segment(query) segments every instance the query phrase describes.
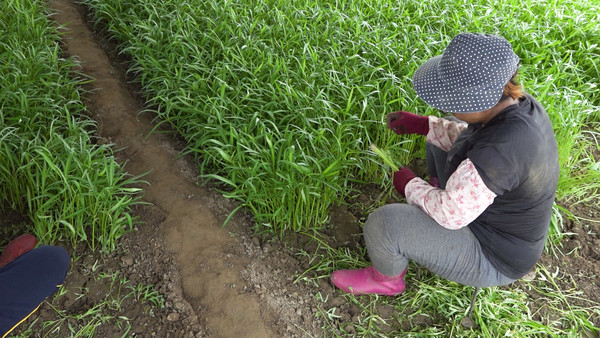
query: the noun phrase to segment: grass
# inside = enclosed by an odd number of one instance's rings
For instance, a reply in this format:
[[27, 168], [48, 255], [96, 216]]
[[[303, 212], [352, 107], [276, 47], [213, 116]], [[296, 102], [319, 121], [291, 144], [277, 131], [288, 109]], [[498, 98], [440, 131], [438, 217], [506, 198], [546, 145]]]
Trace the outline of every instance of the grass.
[[[145, 89], [150, 105], [156, 107], [161, 119], [175, 126], [189, 141], [189, 152], [197, 154], [204, 177], [217, 180], [227, 185], [226, 195], [239, 200], [254, 213], [259, 229], [278, 234], [325, 225], [330, 204], [346, 197], [351, 182], [371, 180], [382, 175], [382, 166], [374, 161], [368, 148], [372, 142], [387, 148], [402, 142], [390, 134], [374, 133], [383, 126], [382, 114], [417, 100], [403, 94], [402, 79], [394, 73], [401, 58], [381, 54], [382, 60], [375, 60], [365, 51], [372, 48], [375, 31], [358, 36], [359, 41], [348, 40], [362, 27], [336, 11], [312, 2], [298, 3], [296, 7], [281, 3], [231, 4], [231, 10], [216, 1], [190, 3], [179, 1], [164, 6], [149, 2], [88, 1], [97, 17], [118, 40], [127, 42], [121, 48], [133, 57], [135, 64], [133, 68]], [[400, 163], [406, 162], [410, 153], [400, 150], [395, 155]], [[381, 44], [394, 44], [393, 37], [387, 38]], [[314, 24], [320, 27], [319, 36], [315, 35]], [[413, 143], [403, 143], [409, 151]], [[165, 24], [165, 31], [155, 30]]]
[[131, 70], [142, 84], [150, 106], [155, 108], [159, 119], [174, 126], [189, 142], [188, 152], [195, 154], [204, 177], [223, 183], [226, 196], [236, 199], [253, 212], [258, 230], [281, 235], [287, 231], [318, 229], [328, 222], [329, 205], [346, 198], [355, 182], [380, 182], [389, 169], [373, 159], [369, 144], [378, 144], [384, 149], [394, 149], [393, 162], [402, 164], [423, 153], [422, 147], [412, 138], [400, 138], [384, 128], [383, 119], [388, 112], [403, 109], [427, 115], [435, 112], [415, 97], [410, 80], [412, 72], [425, 60], [440, 53], [451, 37], [462, 31], [481, 31], [503, 35], [510, 40], [522, 61], [521, 73], [525, 87], [545, 105], [553, 121], [559, 145], [562, 172], [558, 193], [560, 199], [597, 192], [600, 172], [585, 151], [590, 143], [581, 135], [585, 126], [599, 117], [597, 86], [599, 77], [597, 64], [598, 44], [597, 5], [574, 1], [527, 1], [527, 7], [516, 1], [458, 3], [445, 1], [422, 2], [358, 1], [250, 1], [235, 2], [178, 0], [167, 3], [152, 1], [83, 0], [93, 9], [95, 21], [121, 43], [120, 49], [134, 60]]
[[390, 157], [388, 153], [378, 148], [376, 145], [372, 144], [370, 148], [374, 153], [378, 155], [385, 164], [389, 166], [392, 171], [394, 172], [399, 170], [399, 166], [395, 164], [391, 158]]
[[93, 133], [96, 125], [87, 117], [81, 99], [82, 86], [88, 79], [81, 74], [73, 74], [74, 60], [63, 58], [57, 31], [48, 19], [44, 2], [38, 0], [16, 1], [9, 0], [0, 3], [0, 26], [4, 32], [0, 37], [0, 143], [0, 202], [29, 216], [33, 225], [32, 231], [42, 243], [68, 242], [74, 247], [83, 242], [94, 249], [113, 250], [119, 237], [131, 229], [134, 221], [127, 210], [138, 201], [140, 189], [130, 186], [140, 180], [136, 177], [129, 177], [115, 160], [110, 145], [94, 145]]
[[[68, 289], [62, 286], [51, 299], [46, 300], [49, 308], [56, 313], [56, 319], [50, 319], [43, 317], [27, 322], [28, 326], [20, 328], [21, 332], [15, 337], [45, 336], [56, 337], [95, 337], [99, 335], [98, 330], [101, 326], [104, 333], [108, 330], [112, 334], [117, 334], [123, 337], [129, 336], [132, 329], [141, 318], [131, 318], [121, 315], [125, 307], [138, 306], [152, 318], [156, 316], [153, 311], [164, 308], [164, 297], [156, 290], [154, 285], [140, 283], [133, 285], [120, 271], [106, 272], [104, 267], [99, 264], [89, 270], [90, 278], [86, 284], [78, 290]], [[66, 297], [74, 300], [72, 306], [66, 308], [62, 303]], [[41, 320], [41, 324], [36, 323]]]
[[[121, 0], [81, 0], [93, 9], [93, 20], [120, 43], [120, 50], [132, 58], [131, 72], [136, 76], [158, 121], [170, 124], [189, 141], [188, 152], [195, 155], [204, 178], [222, 183], [225, 196], [236, 199], [255, 215], [256, 230], [280, 236], [287, 232], [317, 232], [328, 222], [329, 206], [349, 199], [358, 183], [381, 183], [382, 190], [390, 191], [389, 166], [380, 162], [368, 145], [375, 144], [391, 157], [382, 162], [404, 164], [424, 153], [422, 138], [395, 136], [382, 125], [387, 113], [401, 109], [423, 114], [437, 114], [415, 96], [410, 78], [423, 61], [440, 53], [454, 35], [466, 31], [484, 32], [506, 36], [521, 59], [521, 78], [525, 88], [545, 106], [554, 125], [559, 151], [561, 173], [556, 200], [569, 203], [592, 203], [598, 196], [600, 169], [590, 150], [598, 147], [594, 126], [600, 119], [598, 55], [600, 51], [599, 7], [597, 3], [572, 0], [556, 1], [425, 1], [288, 1], [278, 0], [258, 1], [174, 0], [169, 2]], [[350, 325], [355, 334], [383, 335], [384, 319], [376, 312], [376, 304], [388, 304], [407, 316], [400, 327], [387, 327], [390, 335], [494, 336], [498, 335], [575, 336], [594, 328], [589, 313], [598, 313], [597, 303], [585, 308], [572, 307], [570, 301], [579, 296], [575, 290], [558, 291], [553, 276], [538, 268], [545, 279], [518, 289], [487, 288], [482, 294], [476, 319], [480, 331], [465, 331], [459, 324], [467, 309], [470, 289], [431, 276], [415, 281], [417, 287], [398, 300], [348, 297], [362, 310], [358, 323], [340, 323], [334, 309], [323, 309], [322, 316], [332, 324], [325, 329], [333, 335], [345, 335]], [[364, 251], [324, 249], [325, 253], [310, 253], [313, 267], [299, 278], [310, 282], [314, 278], [327, 278], [335, 268], [367, 265]], [[552, 218], [549, 251], [556, 255], [565, 231], [563, 223], [569, 212], [556, 204]], [[551, 311], [547, 317], [534, 304], [527, 304], [528, 292], [537, 292]], [[414, 318], [429, 317], [434, 325], [422, 325]]]
[[[326, 320], [324, 329], [328, 336], [375, 336], [398, 337], [447, 336], [458, 337], [487, 337], [508, 336], [515, 337], [538, 336], [569, 337], [596, 336], [600, 330], [594, 320], [598, 320], [600, 313], [600, 304], [586, 299], [575, 283], [564, 289], [557, 283], [561, 279], [569, 279], [561, 270], [549, 271], [542, 265], [536, 266], [536, 279], [521, 281], [508, 287], [493, 287], [480, 289], [472, 319], [478, 327], [471, 329], [463, 327], [461, 322], [467, 315], [474, 288], [445, 280], [427, 271], [422, 271], [418, 277], [416, 267], [411, 262], [406, 279], [408, 287], [401, 297], [383, 297], [375, 295], [357, 296], [345, 294], [347, 301], [355, 307], [358, 315], [348, 321], [342, 318], [337, 307], [329, 307], [321, 294], [315, 296], [322, 304], [317, 314]], [[316, 237], [312, 237], [319, 245], [315, 252], [300, 252], [299, 256], [308, 256], [311, 267], [297, 278], [295, 282], [316, 283], [318, 279], [327, 278], [334, 270], [358, 268], [369, 266], [364, 249], [354, 252], [344, 248], [334, 249]]]
[[[502, 1], [497, 3], [446, 1], [258, 1], [174, 0], [169, 2], [121, 0], [82, 0], [93, 8], [96, 22], [107, 29], [133, 61], [132, 68], [159, 120], [174, 126], [186, 138], [204, 177], [223, 183], [225, 195], [238, 200], [255, 215], [257, 230], [276, 234], [317, 230], [328, 222], [329, 206], [350, 197], [355, 183], [385, 181], [381, 189], [389, 189], [389, 166], [380, 164], [368, 145], [376, 144], [392, 158], [383, 162], [404, 163], [423, 154], [421, 138], [401, 138], [386, 130], [382, 122], [388, 112], [403, 109], [422, 114], [436, 113], [415, 97], [409, 76], [425, 60], [440, 53], [451, 37], [466, 30], [501, 34], [511, 41], [522, 61], [521, 75], [527, 90], [539, 99], [547, 109], [554, 124], [560, 152], [561, 174], [557, 197], [572, 203], [592, 203], [598, 195], [600, 170], [589, 149], [597, 148], [596, 131], [589, 127], [600, 119], [598, 84], [599, 5], [580, 1]], [[113, 158], [111, 147], [95, 145], [91, 134], [96, 126], [85, 117], [79, 89], [86, 79], [71, 77], [73, 60], [62, 58], [56, 30], [50, 27], [41, 0], [7, 1], [0, 3], [0, 54], [0, 195], [3, 201], [31, 217], [36, 235], [46, 242], [65, 240], [110, 250], [134, 222], [127, 210], [137, 201], [138, 188], [130, 188], [139, 178], [128, 178]], [[516, 289], [489, 288], [482, 292], [475, 319], [481, 330], [465, 331], [459, 324], [467, 309], [471, 289], [428, 275], [421, 279], [409, 274], [416, 286], [399, 300], [347, 296], [360, 310], [358, 323], [340, 323], [334, 308], [322, 310], [331, 325], [326, 328], [333, 336], [350, 331], [360, 335], [443, 335], [448, 336], [505, 335], [575, 336], [596, 329], [588, 318], [599, 312], [597, 303], [583, 308], [570, 305], [579, 295], [576, 290], [559, 290], [555, 275], [538, 266], [539, 279]], [[313, 267], [299, 278], [308, 282], [328, 276], [335, 268], [365, 266], [365, 251], [324, 248], [325, 253], [311, 253]], [[101, 306], [119, 306], [112, 301], [64, 321], [93, 318], [78, 334], [94, 333], [94, 324], [106, 322]], [[160, 305], [160, 298], [149, 286], [128, 286], [130, 296]], [[555, 207], [551, 238], [557, 246], [564, 231], [561, 207]], [[398, 326], [377, 311], [382, 304], [397, 309]], [[540, 304], [526, 304], [529, 293], [540, 295]], [[433, 325], [418, 324], [427, 316]]]

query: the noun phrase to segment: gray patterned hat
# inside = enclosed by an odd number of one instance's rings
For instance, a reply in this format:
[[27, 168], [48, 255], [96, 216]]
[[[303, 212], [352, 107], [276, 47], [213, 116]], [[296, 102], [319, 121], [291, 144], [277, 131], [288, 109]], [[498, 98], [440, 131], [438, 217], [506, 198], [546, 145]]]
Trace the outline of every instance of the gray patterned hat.
[[414, 89], [419, 97], [432, 106], [445, 112], [464, 113], [483, 111], [492, 107], [500, 101], [504, 86], [508, 83], [518, 67], [519, 59], [506, 39], [494, 35], [471, 33], [463, 33], [454, 37], [442, 55], [437, 56], [427, 61], [414, 73], [413, 80]]

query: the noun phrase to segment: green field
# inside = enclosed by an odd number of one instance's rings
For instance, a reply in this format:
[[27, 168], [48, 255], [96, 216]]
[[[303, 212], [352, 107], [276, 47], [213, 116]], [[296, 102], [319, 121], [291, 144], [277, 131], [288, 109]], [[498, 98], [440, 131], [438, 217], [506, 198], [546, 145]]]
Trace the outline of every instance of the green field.
[[[198, 1], [182, 0], [165, 2], [149, 1], [85, 0], [93, 9], [97, 24], [121, 42], [120, 49], [134, 60], [131, 71], [142, 85], [150, 106], [154, 108], [160, 119], [174, 126], [189, 142], [188, 152], [195, 154], [204, 177], [225, 183], [224, 194], [239, 201], [254, 214], [257, 231], [280, 235], [290, 231], [317, 233], [328, 221], [329, 206], [348, 197], [360, 183], [378, 183], [388, 190], [390, 169], [368, 149], [372, 143], [393, 154], [394, 163], [405, 164], [424, 153], [414, 138], [398, 138], [383, 127], [385, 114], [401, 109], [423, 114], [437, 113], [415, 97], [410, 76], [423, 61], [440, 53], [454, 35], [466, 31], [484, 32], [506, 36], [521, 59], [520, 75], [525, 88], [544, 104], [553, 122], [559, 148], [561, 171], [557, 200], [578, 203], [596, 200], [600, 174], [598, 165], [591, 153], [600, 112], [598, 56], [600, 51], [599, 5], [578, 1], [477, 2], [447, 1]], [[522, 306], [525, 292], [514, 291], [498, 305], [501, 290], [491, 289], [486, 298], [491, 304], [480, 323], [484, 335], [501, 332], [572, 335], [591, 325], [587, 310], [570, 308], [566, 298], [559, 298], [556, 309], [566, 308], [567, 325], [554, 322], [537, 323]], [[464, 291], [462, 287], [435, 278], [418, 286], [432, 291], [414, 298], [415, 313], [436, 313], [443, 318], [450, 318], [466, 306], [446, 307]], [[327, 276], [334, 268], [358, 266], [364, 262], [364, 254], [332, 250], [314, 267], [320, 277]], [[556, 206], [551, 233], [551, 249], [560, 243], [563, 208]], [[453, 335], [459, 329], [454, 324], [424, 329], [431, 334]], [[360, 325], [365, 334], [376, 334], [378, 318], [375, 313]], [[393, 305], [402, 311], [411, 297]], [[359, 303], [370, 313], [363, 299]], [[552, 287], [541, 293], [552, 294]]]
[[42, 243], [55, 243], [63, 240], [75, 247], [79, 243], [84, 243], [95, 249], [114, 250], [120, 236], [133, 228], [134, 221], [128, 212], [131, 206], [138, 201], [140, 189], [127, 186], [138, 180], [127, 176], [114, 158], [110, 145], [95, 145], [92, 135], [96, 124], [85, 115], [85, 108], [81, 100], [82, 85], [89, 80], [82, 74], [72, 74], [74, 60], [62, 58], [58, 32], [51, 26], [42, 1], [3, 1], [0, 5], [0, 67], [0, 207], [4, 204], [30, 217], [34, 233]]
[[383, 119], [387, 113], [402, 109], [424, 114], [436, 113], [416, 97], [411, 84], [412, 73], [425, 60], [440, 53], [452, 36], [464, 31], [488, 32], [506, 37], [521, 58], [521, 77], [526, 89], [545, 105], [553, 121], [559, 145], [562, 171], [558, 199], [588, 197], [598, 189], [598, 165], [590, 162], [583, 130], [599, 117], [598, 66], [600, 36], [597, 22], [599, 6], [577, 1], [539, 1], [498, 3], [441, 1], [197, 1], [181, 0], [165, 2], [146, 1], [86, 0], [94, 10], [97, 25], [106, 29], [121, 43], [120, 48], [134, 60], [131, 71], [142, 84], [150, 106], [155, 108], [161, 120], [173, 125], [189, 142], [188, 151], [196, 155], [205, 178], [222, 181], [227, 196], [238, 200], [254, 214], [258, 230], [281, 234], [288, 230], [303, 231], [326, 225], [329, 205], [351, 194], [354, 183], [375, 182], [388, 185], [388, 167], [379, 165], [378, 158], [368, 149], [371, 143], [393, 151], [397, 163], [404, 164], [423, 152], [410, 138], [400, 139], [385, 129]]
[[[107, 32], [119, 45], [118, 49], [132, 61], [130, 72], [141, 85], [149, 110], [156, 112], [158, 122], [170, 124], [188, 141], [186, 152], [194, 155], [203, 178], [219, 184], [225, 196], [236, 200], [254, 216], [255, 231], [277, 237], [296, 232], [312, 234], [318, 242], [319, 231], [328, 224], [330, 207], [341, 200], [353, 204], [352, 196], [366, 183], [376, 183], [390, 195], [390, 167], [369, 147], [373, 144], [392, 156], [392, 162], [404, 165], [424, 154], [422, 138], [396, 136], [384, 127], [386, 113], [404, 109], [421, 114], [438, 114], [415, 96], [411, 81], [412, 74], [425, 60], [440, 53], [454, 35], [467, 31], [500, 34], [510, 41], [521, 60], [520, 75], [525, 88], [545, 106], [553, 122], [560, 153], [561, 172], [549, 249], [560, 247], [563, 220], [570, 212], [564, 205], [585, 204], [597, 200], [600, 183], [600, 165], [594, 157], [600, 120], [599, 68], [600, 42], [600, 5], [582, 1], [426, 1], [318, 1], [82, 0], [91, 10], [97, 29]], [[0, 3], [0, 123], [0, 202], [31, 217], [36, 235], [45, 243], [83, 242], [95, 249], [114, 250], [120, 236], [134, 226], [129, 210], [140, 198], [140, 189], [130, 187], [141, 178], [128, 176], [115, 160], [111, 146], [94, 144], [94, 123], [87, 116], [80, 96], [86, 75], [72, 73], [75, 60], [62, 57], [57, 30], [50, 27], [42, 0], [19, 1], [10, 0]], [[477, 332], [462, 329], [457, 321], [444, 323], [442, 318], [455, 318], [465, 311], [464, 296], [471, 289], [428, 275], [400, 300], [348, 297], [364, 310], [361, 321], [352, 325], [357, 335], [383, 336], [376, 308], [383, 303], [395, 307], [400, 315], [409, 307], [411, 319], [420, 314], [434, 314], [436, 325], [402, 327], [391, 335], [472, 336], [528, 335], [577, 337], [600, 329], [589, 318], [600, 309], [570, 306], [570, 299], [579, 295], [573, 290], [557, 290], [553, 274], [540, 267], [538, 272], [549, 282], [530, 286], [548, 298], [548, 304], [561, 319], [536, 320], [526, 304], [526, 290], [487, 289], [482, 293]], [[366, 265], [365, 253], [329, 248], [323, 243], [324, 254], [307, 253], [316, 264], [306, 275], [307, 282], [328, 277], [333, 269]], [[331, 336], [347, 334], [344, 327], [325, 328]], [[333, 320], [336, 313], [318, 313]]]

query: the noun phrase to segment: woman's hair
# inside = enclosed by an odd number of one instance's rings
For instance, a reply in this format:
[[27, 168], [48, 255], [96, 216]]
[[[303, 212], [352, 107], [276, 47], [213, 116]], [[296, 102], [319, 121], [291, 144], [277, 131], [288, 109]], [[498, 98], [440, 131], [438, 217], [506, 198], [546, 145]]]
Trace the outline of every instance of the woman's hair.
[[520, 99], [518, 98], [524, 97], [524, 91], [522, 85], [519, 83], [517, 79], [518, 75], [518, 70], [512, 77], [508, 83], [505, 86], [503, 90], [503, 99], [506, 98], [510, 97], [513, 99]]

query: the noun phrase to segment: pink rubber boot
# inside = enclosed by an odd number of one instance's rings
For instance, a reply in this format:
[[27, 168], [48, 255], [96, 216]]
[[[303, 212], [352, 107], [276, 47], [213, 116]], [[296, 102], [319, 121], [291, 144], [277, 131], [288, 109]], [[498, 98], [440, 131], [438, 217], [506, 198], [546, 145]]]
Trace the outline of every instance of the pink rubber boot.
[[406, 269], [398, 275], [394, 276], [387, 276], [380, 273], [372, 266], [366, 268], [353, 270], [340, 270], [333, 272], [331, 279], [334, 284], [343, 291], [357, 295], [366, 294], [376, 294], [380, 295], [393, 296], [401, 294], [406, 288], [404, 278]]
[[30, 251], [37, 245], [37, 241], [36, 237], [30, 234], [24, 234], [9, 242], [5, 249], [0, 257], [0, 268], [8, 264], [23, 254]]

